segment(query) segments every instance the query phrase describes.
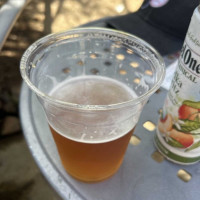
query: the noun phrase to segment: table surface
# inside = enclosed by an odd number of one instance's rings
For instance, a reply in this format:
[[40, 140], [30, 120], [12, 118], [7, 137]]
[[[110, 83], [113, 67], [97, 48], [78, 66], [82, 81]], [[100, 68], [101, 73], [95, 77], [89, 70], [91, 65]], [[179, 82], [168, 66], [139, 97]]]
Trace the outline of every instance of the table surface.
[[[62, 166], [55, 144], [48, 126], [44, 112], [36, 96], [28, 88], [23, 82], [20, 99], [20, 114], [23, 130], [26, 140], [31, 152], [41, 171], [51, 185], [56, 191], [62, 199], [67, 200], [138, 200], [199, 200], [200, 194], [200, 167], [199, 163], [193, 165], [187, 166], [175, 164], [164, 159], [161, 163], [154, 156], [158, 153], [152, 141], [157, 130], [150, 131], [144, 128], [143, 124], [148, 121], [156, 125], [159, 115], [159, 110], [162, 108], [167, 92], [168, 91], [162, 88], [158, 92], [151, 96], [144, 108], [134, 132], [140, 142], [138, 145], [129, 144], [123, 163], [117, 173], [107, 180], [101, 182], [89, 184], [78, 181], [68, 175]], [[171, 65], [167, 69], [166, 78], [162, 86], [167, 89], [169, 88], [169, 84], [176, 64], [172, 64], [177, 57], [171, 56], [173, 59], [164, 58], [166, 66]], [[192, 178], [189, 182], [185, 182], [176, 175], [181, 168], [190, 174]], [[105, 27], [104, 20], [99, 20], [83, 26], [94, 26]]]
[[[61, 164], [56, 147], [51, 134], [42, 108], [36, 96], [23, 84], [21, 92], [20, 105], [20, 110], [21, 120], [25, 137], [32, 154], [42, 172], [48, 181], [57, 192], [62, 199], [71, 200], [107, 200], [111, 199], [120, 200], [148, 200], [189, 200], [187, 199], [198, 200], [200, 196], [200, 170], [199, 163], [188, 166], [184, 166], [172, 163], [164, 159], [163, 162], [158, 162], [152, 158], [152, 155], [156, 150], [153, 143], [153, 138], [155, 134], [155, 131], [149, 131], [142, 126], [147, 121], [149, 121], [156, 125], [159, 115], [159, 109], [162, 108], [166, 94], [166, 90], [161, 88], [159, 92], [154, 94], [149, 100], [144, 109], [135, 130], [135, 134], [140, 140], [140, 144], [136, 146], [131, 144], [129, 144], [123, 163], [118, 172], [111, 178], [102, 182], [90, 184], [80, 182], [74, 179], [66, 173]], [[193, 176], [189, 182], [184, 182], [176, 175], [180, 169], [184, 169]]]

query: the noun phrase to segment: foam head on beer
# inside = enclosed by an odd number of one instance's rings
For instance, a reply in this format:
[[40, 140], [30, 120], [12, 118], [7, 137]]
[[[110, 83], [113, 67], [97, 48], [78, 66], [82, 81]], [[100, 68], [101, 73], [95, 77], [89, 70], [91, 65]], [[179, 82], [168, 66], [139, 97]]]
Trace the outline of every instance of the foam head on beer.
[[82, 105], [89, 109], [91, 105], [92, 106], [104, 106], [104, 107], [108, 106], [108, 111], [103, 111], [99, 110], [98, 112], [90, 110], [85, 112], [82, 111], [66, 110], [63, 108], [54, 108], [48, 109], [48, 115], [52, 114], [52, 116], [55, 111], [57, 116], [56, 118], [50, 116], [49, 119], [53, 118], [52, 121], [49, 121], [50, 125], [60, 134], [73, 140], [87, 142], [91, 143], [104, 142], [112, 140], [120, 137], [132, 129], [136, 123], [137, 117], [133, 117], [133, 113], [136, 112], [139, 107], [135, 106], [135, 111], [130, 107], [123, 110], [116, 109], [112, 110], [109, 110], [109, 106], [113, 104], [118, 104], [129, 101], [137, 97], [134, 91], [123, 83], [113, 79], [107, 77], [99, 76], [95, 76], [89, 75], [87, 76], [81, 76], [73, 78], [68, 79], [59, 84], [50, 91], [49, 95], [59, 100], [78, 105]]

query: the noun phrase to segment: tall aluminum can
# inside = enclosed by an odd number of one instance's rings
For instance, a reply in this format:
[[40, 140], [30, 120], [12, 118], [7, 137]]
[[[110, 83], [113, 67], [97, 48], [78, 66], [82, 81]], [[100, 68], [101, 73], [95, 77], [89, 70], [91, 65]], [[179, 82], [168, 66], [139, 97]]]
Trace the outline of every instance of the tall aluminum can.
[[164, 104], [163, 110], [159, 119], [157, 128], [157, 132], [154, 139], [155, 144], [159, 151], [168, 159], [174, 162], [181, 164], [192, 164], [200, 161], [200, 5], [194, 11], [185, 39], [178, 62], [174, 76], [172, 80], [171, 85]]

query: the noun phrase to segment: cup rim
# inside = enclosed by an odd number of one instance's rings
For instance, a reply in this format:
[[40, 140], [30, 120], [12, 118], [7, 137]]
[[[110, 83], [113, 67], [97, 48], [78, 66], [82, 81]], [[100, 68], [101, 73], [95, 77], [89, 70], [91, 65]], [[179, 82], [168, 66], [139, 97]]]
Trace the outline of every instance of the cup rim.
[[[87, 111], [104, 110], [112, 110], [127, 107], [134, 105], [136, 105], [140, 103], [146, 99], [151, 95], [160, 87], [165, 76], [165, 66], [164, 61], [162, 57], [157, 50], [148, 43], [142, 39], [134, 35], [121, 31], [108, 28], [92, 27], [85, 27], [83, 28], [76, 28], [47, 35], [37, 40], [27, 48], [27, 49], [22, 56], [20, 63], [20, 72], [23, 79], [31, 90], [36, 93], [39, 97], [58, 106], [65, 107], [72, 109]], [[104, 32], [114, 33], [119, 35], [130, 39], [131, 38], [135, 41], [139, 42], [140, 44], [146, 48], [150, 49], [151, 52], [157, 56], [157, 59], [159, 63], [160, 76], [159, 74], [158, 78], [151, 89], [150, 89], [145, 93], [138, 97], [124, 102], [114, 104], [106, 105], [88, 105], [76, 104], [60, 100], [57, 99], [39, 90], [31, 81], [26, 73], [26, 72], [29, 57], [34, 50], [42, 43], [46, 42], [50, 38], [58, 37], [60, 34], [60, 36], [64, 34], [74, 34], [79, 32], [80, 31], [106, 31]]]

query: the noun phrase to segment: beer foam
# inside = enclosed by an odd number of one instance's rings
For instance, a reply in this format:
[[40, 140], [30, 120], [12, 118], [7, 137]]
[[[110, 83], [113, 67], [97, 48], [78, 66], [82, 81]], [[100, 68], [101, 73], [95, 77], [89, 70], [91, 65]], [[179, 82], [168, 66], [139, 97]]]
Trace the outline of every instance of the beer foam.
[[131, 100], [132, 99], [137, 97], [137, 96], [133, 90], [127, 86], [125, 84], [113, 79], [101, 76], [87, 75], [89, 76], [81, 76], [73, 78], [68, 79], [62, 82], [55, 87], [50, 91], [49, 95], [54, 97], [60, 100], [71, 103], [85, 105], [107, 105], [120, 103]]
[[[88, 113], [85, 112], [56, 110], [56, 117], [50, 117], [50, 113], [48, 119], [50, 124], [53, 129], [63, 136], [75, 141], [91, 143], [97, 143], [106, 142], [117, 139], [132, 130], [137, 122], [138, 117], [139, 113], [136, 108], [136, 110], [133, 118], [133, 110], [129, 108], [115, 111], [92, 111]], [[110, 78], [99, 76], [89, 75], [87, 76], [81, 76], [73, 78], [68, 79], [59, 84], [50, 91], [49, 95], [58, 99], [66, 102], [84, 105], [107, 105], [120, 103], [128, 101], [137, 97], [133, 90], [124, 84], [116, 80]], [[53, 116], [53, 110], [51, 115]]]

